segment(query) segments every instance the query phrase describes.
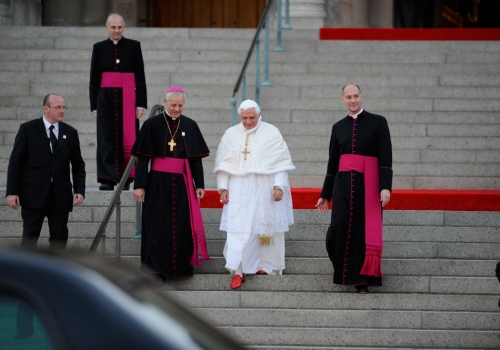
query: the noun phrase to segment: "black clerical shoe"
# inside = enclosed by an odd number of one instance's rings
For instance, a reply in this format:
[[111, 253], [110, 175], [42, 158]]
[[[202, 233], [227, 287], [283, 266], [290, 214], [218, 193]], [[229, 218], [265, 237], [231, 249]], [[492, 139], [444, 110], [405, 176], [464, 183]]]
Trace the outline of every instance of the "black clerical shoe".
[[154, 281], [156, 285], [161, 287], [165, 285], [166, 284], [166, 280], [162, 275], [158, 274], [154, 276]]
[[368, 294], [369, 292], [368, 286], [366, 285], [357, 285], [359, 286], [355, 286], [356, 290], [357, 293], [360, 294]]
[[113, 191], [114, 189], [114, 185], [105, 183], [103, 183], [99, 186], [99, 190], [104, 191]]

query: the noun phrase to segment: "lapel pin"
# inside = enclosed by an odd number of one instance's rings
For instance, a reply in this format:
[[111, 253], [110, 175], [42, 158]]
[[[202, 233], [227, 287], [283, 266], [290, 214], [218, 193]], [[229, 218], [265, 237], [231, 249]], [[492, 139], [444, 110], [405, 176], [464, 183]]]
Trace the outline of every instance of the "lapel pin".
[[63, 139], [66, 139], [66, 135], [63, 135]]

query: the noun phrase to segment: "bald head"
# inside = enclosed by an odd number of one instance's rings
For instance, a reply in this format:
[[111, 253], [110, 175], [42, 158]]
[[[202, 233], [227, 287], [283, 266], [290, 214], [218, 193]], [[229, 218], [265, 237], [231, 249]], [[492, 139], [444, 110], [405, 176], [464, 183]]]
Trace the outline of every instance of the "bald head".
[[344, 91], [349, 87], [350, 88], [357, 88], [359, 94], [361, 94], [361, 91], [359, 86], [355, 84], [350, 83], [350, 84], [345, 85], [342, 89], [342, 95], [344, 95]]
[[363, 98], [359, 86], [355, 84], [347, 84], [342, 90], [342, 101], [347, 108], [350, 115], [354, 115], [358, 114], [361, 110], [362, 106], [362, 102]]
[[106, 21], [106, 26], [107, 28], [111, 20], [112, 21], [120, 21], [124, 27], [125, 25], [124, 19], [121, 15], [113, 13], [109, 15]]
[[110, 40], [115, 41], [119, 40], [122, 38], [125, 25], [124, 20], [122, 16], [118, 14], [111, 14], [107, 19], [106, 24], [106, 28], [109, 33], [110, 37]]

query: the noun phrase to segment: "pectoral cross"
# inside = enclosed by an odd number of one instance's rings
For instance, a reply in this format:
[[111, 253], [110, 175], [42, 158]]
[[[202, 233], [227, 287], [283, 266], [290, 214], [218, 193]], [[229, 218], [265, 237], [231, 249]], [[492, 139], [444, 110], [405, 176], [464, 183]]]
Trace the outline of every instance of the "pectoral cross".
[[245, 150], [241, 152], [245, 155], [244, 161], [245, 159], [245, 161], [248, 159], [246, 158], [249, 153], [250, 155], [250, 151], [248, 151], [245, 147]]
[[245, 148], [243, 152], [242, 150], [242, 154], [246, 155], [245, 156], [244, 159], [246, 162], [247, 158], [247, 155], [250, 154], [250, 151], [248, 151], [248, 141], [250, 134], [248, 134], [246, 135]]
[[171, 140], [171, 141], [167, 143], [170, 147], [170, 151], [173, 151], [174, 146], [176, 146], [176, 142], [175, 144], [174, 139]]

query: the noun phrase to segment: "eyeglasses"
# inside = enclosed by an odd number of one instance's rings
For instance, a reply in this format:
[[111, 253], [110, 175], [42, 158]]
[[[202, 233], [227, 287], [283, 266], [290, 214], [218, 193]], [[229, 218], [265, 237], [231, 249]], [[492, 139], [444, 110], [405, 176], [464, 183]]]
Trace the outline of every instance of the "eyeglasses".
[[56, 107], [47, 106], [47, 107], [58, 110], [62, 110], [67, 111], [68, 108], [65, 106], [54, 106]]

